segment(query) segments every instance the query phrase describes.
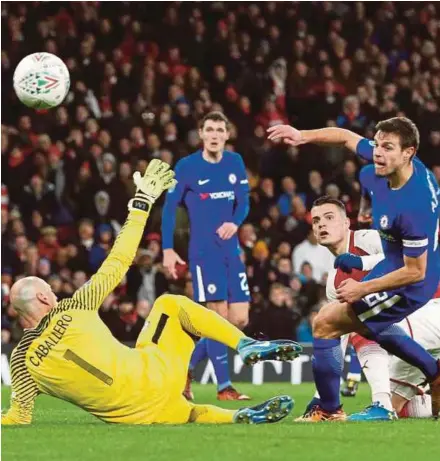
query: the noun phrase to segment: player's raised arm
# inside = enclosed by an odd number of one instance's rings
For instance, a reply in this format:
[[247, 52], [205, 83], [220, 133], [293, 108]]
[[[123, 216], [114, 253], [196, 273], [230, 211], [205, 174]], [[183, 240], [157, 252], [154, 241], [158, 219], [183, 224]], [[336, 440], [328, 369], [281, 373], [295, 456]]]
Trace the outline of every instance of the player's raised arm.
[[88, 283], [81, 288], [73, 295], [73, 299], [87, 310], [96, 310], [107, 296], [120, 282], [132, 263], [139, 245], [151, 207], [163, 191], [176, 185], [173, 172], [166, 163], [154, 159], [150, 163], [143, 177], [137, 172], [132, 176], [137, 187], [137, 191], [133, 199], [128, 203], [129, 215], [110, 253], [96, 274], [92, 277]]
[[296, 146], [309, 143], [318, 144], [325, 144], [345, 146], [346, 148], [355, 153], [359, 153], [357, 149], [359, 142], [363, 139], [360, 135], [345, 129], [331, 127], [313, 130], [298, 130], [291, 126], [287, 125], [276, 125], [268, 129], [268, 139], [274, 141], [281, 140], [286, 144]]
[[13, 352], [11, 356], [11, 375], [12, 379], [11, 394], [11, 402], [10, 407], [7, 413], [1, 416], [1, 425], [7, 425], [31, 424], [32, 420], [34, 404], [35, 399], [39, 393], [37, 386], [27, 369], [25, 361], [27, 342], [25, 336], [17, 347]]
[[162, 230], [163, 252], [164, 255], [163, 264], [165, 268], [173, 278], [177, 278], [176, 267], [176, 263], [184, 264], [184, 262], [174, 250], [174, 233], [177, 208], [182, 201], [186, 190], [186, 182], [183, 170], [182, 161], [180, 161], [176, 164], [175, 171], [175, 177], [177, 181], [176, 187], [170, 188], [166, 196], [166, 198], [162, 213]]

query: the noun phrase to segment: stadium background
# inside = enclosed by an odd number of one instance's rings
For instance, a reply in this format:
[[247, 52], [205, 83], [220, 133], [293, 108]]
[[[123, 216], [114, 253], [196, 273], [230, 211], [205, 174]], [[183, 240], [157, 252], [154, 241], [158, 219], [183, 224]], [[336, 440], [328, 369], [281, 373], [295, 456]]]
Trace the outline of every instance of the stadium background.
[[[223, 110], [233, 123], [227, 148], [243, 154], [252, 190], [250, 215], [239, 231], [252, 292], [249, 334], [263, 333], [270, 338], [289, 337], [302, 341], [310, 340], [310, 320], [325, 300], [325, 270], [322, 250], [309, 240], [311, 202], [324, 192], [344, 200], [353, 223], [356, 227], [360, 190], [357, 173], [362, 164], [344, 149], [306, 146], [299, 150], [269, 143], [264, 132], [271, 125], [287, 121], [300, 129], [339, 125], [370, 137], [378, 120], [402, 114], [415, 120], [421, 132], [420, 157], [440, 179], [440, 30], [439, 4], [419, 2], [282, 2], [251, 3], [221, 2], [2, 2], [2, 266], [2, 344], [17, 342], [23, 332], [7, 299], [11, 283], [25, 275], [37, 275], [48, 281], [59, 298], [70, 296], [102, 263], [126, 215], [126, 204], [134, 189], [130, 178], [135, 168], [144, 171], [150, 159], [159, 158], [172, 164], [198, 148], [197, 122], [208, 110]], [[166, 291], [192, 295], [192, 286], [185, 269], [177, 283], [168, 279], [161, 266], [160, 203], [150, 218], [136, 261], [123, 283], [105, 302], [100, 314], [116, 336], [123, 341], [134, 341], [156, 297]], [[50, 111], [30, 111], [18, 102], [12, 88], [12, 72], [22, 56], [37, 51], [48, 51], [63, 58], [71, 72], [71, 90], [63, 106]], [[187, 220], [182, 209], [177, 218], [176, 247], [184, 259], [188, 237]]]

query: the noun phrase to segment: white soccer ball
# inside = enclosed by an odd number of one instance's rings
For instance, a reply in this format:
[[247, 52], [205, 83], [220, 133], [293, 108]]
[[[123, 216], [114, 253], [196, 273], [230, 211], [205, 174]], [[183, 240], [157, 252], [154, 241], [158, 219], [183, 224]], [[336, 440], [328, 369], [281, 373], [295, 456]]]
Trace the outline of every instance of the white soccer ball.
[[68, 92], [70, 85], [70, 75], [67, 67], [60, 58], [50, 53], [43, 52], [31, 54], [22, 59], [15, 70], [13, 78], [13, 85], [17, 96], [22, 103], [30, 108], [39, 109], [46, 109], [55, 107], [62, 103]]

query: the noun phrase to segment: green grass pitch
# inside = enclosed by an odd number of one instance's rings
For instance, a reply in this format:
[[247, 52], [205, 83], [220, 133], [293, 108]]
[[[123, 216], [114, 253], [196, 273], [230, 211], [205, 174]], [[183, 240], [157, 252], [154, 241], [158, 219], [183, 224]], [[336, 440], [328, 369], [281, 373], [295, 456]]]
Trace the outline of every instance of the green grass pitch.
[[[36, 401], [34, 421], [30, 427], [2, 427], [2, 460], [7, 461], [148, 461], [237, 461], [282, 461], [369, 460], [376, 461], [409, 460], [426, 461], [439, 459], [440, 447], [440, 423], [429, 420], [405, 420], [383, 423], [346, 423], [296, 424], [290, 416], [281, 423], [255, 426], [235, 425], [132, 426], [107, 425], [72, 405], [47, 396], [40, 396]], [[255, 404], [275, 395], [290, 394], [295, 400], [294, 416], [300, 415], [313, 390], [311, 383], [294, 386], [282, 383], [257, 386], [246, 384], [236, 385], [241, 391], [251, 395]], [[344, 399], [344, 407], [349, 413], [362, 408], [369, 402], [369, 389], [364, 385], [356, 398]], [[216, 404], [214, 386], [194, 386], [197, 402]], [[9, 388], [2, 388], [2, 408], [7, 407], [10, 393]], [[240, 403], [228, 402], [222, 406], [238, 409]]]

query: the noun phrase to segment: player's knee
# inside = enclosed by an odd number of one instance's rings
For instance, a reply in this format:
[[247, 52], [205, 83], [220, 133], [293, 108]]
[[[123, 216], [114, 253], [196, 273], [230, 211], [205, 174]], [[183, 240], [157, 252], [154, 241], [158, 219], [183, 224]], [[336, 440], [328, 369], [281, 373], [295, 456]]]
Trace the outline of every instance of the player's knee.
[[179, 296], [170, 294], [164, 294], [157, 298], [157, 299], [153, 307], [153, 310], [156, 305], [162, 309], [165, 312], [170, 315], [177, 313], [177, 309], [179, 305]]
[[242, 330], [246, 327], [249, 321], [248, 316], [249, 315], [241, 315], [239, 316], [233, 316], [229, 318], [229, 321], [235, 326], [239, 329]]
[[207, 303], [208, 310], [209, 309], [215, 312], [222, 317], [228, 319], [228, 306], [226, 302], [224, 301], [211, 301]]
[[333, 339], [338, 337], [331, 319], [331, 317], [324, 312], [319, 312], [316, 316], [314, 320], [312, 325], [313, 335], [314, 338], [323, 339]]
[[396, 393], [392, 392], [392, 396], [391, 399], [393, 408], [394, 408], [399, 415], [402, 412], [409, 401], [403, 397]]

